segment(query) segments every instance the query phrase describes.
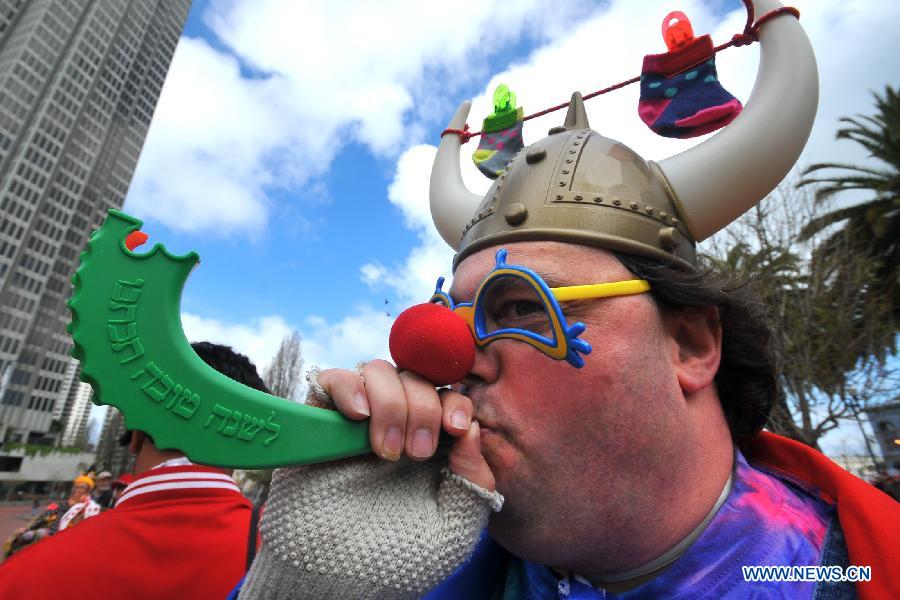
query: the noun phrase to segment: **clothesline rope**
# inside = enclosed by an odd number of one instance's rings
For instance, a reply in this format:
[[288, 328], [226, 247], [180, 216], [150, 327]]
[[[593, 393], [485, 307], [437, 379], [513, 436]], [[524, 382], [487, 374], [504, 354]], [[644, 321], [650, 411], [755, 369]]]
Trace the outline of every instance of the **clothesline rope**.
[[[750, 0], [743, 0], [747, 11], [747, 17], [743, 31], [734, 35], [731, 40], [715, 47], [713, 53], [717, 53], [730, 47], [736, 47], [748, 45], [758, 41], [758, 35], [760, 27], [771, 19], [784, 14], [789, 14], [799, 19], [800, 15], [799, 10], [794, 7], [782, 7], [771, 10], [754, 22], [754, 9]], [[622, 88], [640, 81], [640, 75], [632, 78], [582, 96], [584, 101]], [[482, 135], [483, 131], [471, 132], [467, 122], [463, 129], [447, 128], [441, 133], [441, 137], [447, 134], [455, 134], [459, 136], [463, 144], [467, 143], [471, 138]], [[569, 102], [565, 102], [523, 117], [523, 122], [560, 110], [569, 106]]]

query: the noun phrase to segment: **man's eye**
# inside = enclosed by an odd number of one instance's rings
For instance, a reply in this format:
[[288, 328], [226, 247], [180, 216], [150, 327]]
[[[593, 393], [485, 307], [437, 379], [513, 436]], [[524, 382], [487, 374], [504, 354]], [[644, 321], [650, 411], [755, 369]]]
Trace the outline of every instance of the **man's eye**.
[[536, 302], [527, 300], [516, 300], [518, 301], [507, 302], [501, 309], [501, 314], [516, 317], [524, 317], [543, 312], [542, 306]]
[[527, 326], [531, 327], [534, 323], [545, 320], [545, 312], [541, 303], [531, 300], [520, 299], [518, 300], [510, 300], [499, 303], [497, 307], [491, 311], [491, 318], [496, 328], [509, 327], [522, 327]]

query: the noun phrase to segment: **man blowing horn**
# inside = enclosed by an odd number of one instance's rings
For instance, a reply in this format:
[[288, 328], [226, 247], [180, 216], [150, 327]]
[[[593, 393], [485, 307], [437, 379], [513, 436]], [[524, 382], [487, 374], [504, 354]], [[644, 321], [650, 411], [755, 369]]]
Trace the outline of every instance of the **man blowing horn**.
[[[516, 154], [484, 198], [465, 189], [459, 171], [460, 140], [453, 133], [443, 137], [431, 173], [431, 208], [437, 229], [455, 251], [453, 285], [434, 297], [468, 321], [477, 348], [473, 367], [453, 389], [438, 389], [420, 376], [375, 359], [354, 371], [330, 370], [313, 377], [312, 401], [334, 407], [350, 419], [369, 419], [373, 457], [277, 471], [262, 528], [263, 546], [241, 589], [240, 598], [408, 598], [421, 596], [455, 598], [741, 598], [757, 596], [795, 598], [899, 597], [897, 562], [898, 509], [893, 502], [809, 448], [761, 430], [779, 390], [767, 345], [768, 333], [755, 302], [709, 278], [696, 268], [695, 245], [753, 207], [781, 181], [802, 151], [815, 116], [818, 84], [815, 60], [808, 39], [794, 16], [782, 15], [764, 22], [759, 33], [762, 55], [756, 85], [744, 111], [720, 133], [683, 153], [653, 164], [590, 128], [580, 95], [574, 93], [564, 125]], [[827, 575], [759, 582], [750, 566], [825, 567]], [[448, 125], [461, 131], [470, 107], [466, 102]], [[871, 582], [854, 583], [866, 576], [844, 568], [869, 565]], [[779, 5], [771, 0], [756, 0], [757, 16]], [[448, 453], [437, 449], [441, 434], [453, 438]]]

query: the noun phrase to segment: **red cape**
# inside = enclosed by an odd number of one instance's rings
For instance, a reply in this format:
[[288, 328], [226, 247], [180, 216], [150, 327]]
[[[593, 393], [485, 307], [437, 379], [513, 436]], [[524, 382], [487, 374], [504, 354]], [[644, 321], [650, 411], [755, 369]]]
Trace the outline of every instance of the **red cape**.
[[860, 599], [900, 599], [900, 505], [886, 494], [851, 474], [817, 451], [803, 444], [768, 432], [762, 432], [748, 441], [746, 455], [751, 462], [775, 471], [790, 480], [798, 481], [827, 502], [836, 506], [839, 520], [844, 533], [851, 565], [872, 567], [872, 581], [855, 584]]

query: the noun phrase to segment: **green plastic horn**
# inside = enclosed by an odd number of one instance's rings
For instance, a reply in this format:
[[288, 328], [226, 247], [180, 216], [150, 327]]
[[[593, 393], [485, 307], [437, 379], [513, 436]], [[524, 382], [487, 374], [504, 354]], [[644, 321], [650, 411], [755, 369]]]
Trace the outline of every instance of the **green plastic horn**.
[[114, 405], [123, 412], [127, 428], [148, 432], [159, 448], [174, 448], [184, 452], [193, 462], [224, 467], [259, 468], [322, 462], [370, 452], [366, 422], [351, 422], [336, 412], [294, 403], [239, 384], [208, 366], [193, 352], [183, 331], [180, 318], [180, 300], [186, 278], [200, 259], [195, 252], [175, 257], [159, 243], [145, 254], [135, 254], [124, 245], [127, 235], [140, 229], [143, 222], [112, 208], [103, 226], [93, 233], [73, 279], [74, 293], [68, 304], [73, 316], [69, 329], [74, 341], [73, 355], [82, 363], [82, 379], [93, 386], [95, 403]]

